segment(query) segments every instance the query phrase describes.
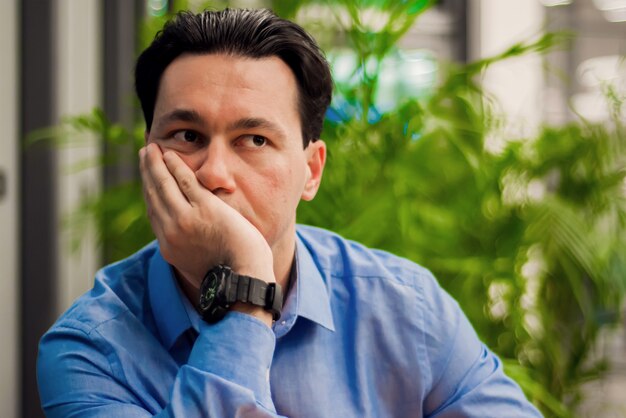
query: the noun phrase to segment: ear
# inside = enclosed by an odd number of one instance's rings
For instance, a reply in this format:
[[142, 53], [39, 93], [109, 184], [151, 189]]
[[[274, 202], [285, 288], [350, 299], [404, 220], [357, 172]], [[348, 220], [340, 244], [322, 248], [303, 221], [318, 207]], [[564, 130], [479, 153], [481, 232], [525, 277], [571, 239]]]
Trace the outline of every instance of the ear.
[[305, 151], [307, 158], [307, 166], [306, 181], [301, 198], [306, 201], [312, 200], [315, 196], [319, 188], [326, 159], [326, 144], [321, 140], [317, 140], [309, 143]]

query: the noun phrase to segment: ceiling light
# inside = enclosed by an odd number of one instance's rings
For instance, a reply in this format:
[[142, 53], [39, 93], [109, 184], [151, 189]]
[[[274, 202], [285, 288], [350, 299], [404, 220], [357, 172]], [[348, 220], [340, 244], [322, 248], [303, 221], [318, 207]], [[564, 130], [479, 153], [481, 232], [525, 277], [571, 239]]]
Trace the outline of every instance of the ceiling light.
[[544, 6], [549, 7], [559, 6], [571, 4], [573, 0], [540, 0], [540, 1]]
[[609, 10], [603, 12], [605, 18], [610, 22], [622, 22], [626, 21], [626, 7], [622, 8]]
[[594, 5], [600, 10], [605, 11], [620, 9], [626, 9], [626, 0], [593, 0]]

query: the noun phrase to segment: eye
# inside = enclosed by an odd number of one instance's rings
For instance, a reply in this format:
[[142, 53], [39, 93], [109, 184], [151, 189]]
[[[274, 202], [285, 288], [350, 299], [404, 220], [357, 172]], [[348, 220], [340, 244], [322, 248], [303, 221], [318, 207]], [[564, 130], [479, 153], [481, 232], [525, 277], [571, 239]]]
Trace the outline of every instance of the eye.
[[177, 140], [189, 143], [195, 143], [199, 141], [200, 140], [200, 136], [198, 133], [191, 130], [181, 130], [177, 132], [172, 136]]
[[245, 146], [253, 148], [260, 148], [266, 145], [267, 145], [268, 141], [266, 137], [259, 135], [246, 135], [241, 137], [240, 142], [241, 142], [243, 146]]
[[266, 144], [267, 140], [266, 138], [258, 135], [254, 135], [253, 137], [252, 135], [252, 142], [255, 146], [260, 147]]

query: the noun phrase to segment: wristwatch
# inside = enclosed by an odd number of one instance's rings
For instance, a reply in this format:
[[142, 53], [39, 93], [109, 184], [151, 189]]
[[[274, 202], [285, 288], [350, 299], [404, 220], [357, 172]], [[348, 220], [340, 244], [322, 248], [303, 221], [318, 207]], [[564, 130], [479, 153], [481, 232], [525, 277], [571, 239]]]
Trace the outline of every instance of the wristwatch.
[[235, 273], [229, 266], [219, 265], [209, 270], [203, 279], [200, 291], [199, 311], [206, 322], [213, 324], [221, 320], [235, 302], [249, 303], [263, 308], [272, 314], [274, 322], [279, 319], [282, 307], [283, 299], [281, 286], [276, 283], [268, 283], [262, 280]]

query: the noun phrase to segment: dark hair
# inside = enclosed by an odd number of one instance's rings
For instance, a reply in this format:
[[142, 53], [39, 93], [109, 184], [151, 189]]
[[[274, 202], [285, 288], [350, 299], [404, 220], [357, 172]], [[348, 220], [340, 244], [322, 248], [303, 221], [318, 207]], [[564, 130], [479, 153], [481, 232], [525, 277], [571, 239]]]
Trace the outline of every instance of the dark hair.
[[147, 131], [151, 128], [160, 79], [167, 66], [183, 53], [202, 54], [221, 53], [253, 58], [277, 56], [286, 63], [294, 74], [298, 85], [298, 105], [304, 146], [320, 137], [325, 113], [330, 103], [332, 92], [332, 80], [328, 63], [316, 42], [303, 28], [293, 22], [280, 18], [269, 10], [227, 9], [220, 11], [207, 11], [197, 14], [189, 12], [180, 12], [162, 28], [151, 44], [138, 58], [135, 70], [135, 85], [144, 115]]

